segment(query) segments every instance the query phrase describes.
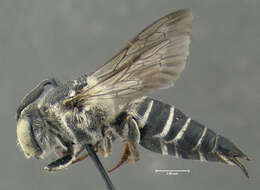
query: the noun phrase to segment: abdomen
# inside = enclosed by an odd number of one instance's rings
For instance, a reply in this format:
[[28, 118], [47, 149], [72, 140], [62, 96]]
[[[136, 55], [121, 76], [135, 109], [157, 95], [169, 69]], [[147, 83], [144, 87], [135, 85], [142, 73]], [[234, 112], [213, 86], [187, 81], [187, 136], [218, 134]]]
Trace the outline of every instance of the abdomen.
[[181, 111], [173, 106], [161, 102], [147, 97], [142, 100], [135, 109], [136, 116], [136, 120], [140, 129], [141, 138], [140, 143], [143, 147], [151, 151], [167, 155], [172, 155], [179, 158], [207, 161], [216, 161], [239, 166], [248, 177], [246, 169], [237, 158], [241, 158], [249, 160], [250, 159], [232, 143], [224, 137], [216, 134], [216, 133], [186, 115]]

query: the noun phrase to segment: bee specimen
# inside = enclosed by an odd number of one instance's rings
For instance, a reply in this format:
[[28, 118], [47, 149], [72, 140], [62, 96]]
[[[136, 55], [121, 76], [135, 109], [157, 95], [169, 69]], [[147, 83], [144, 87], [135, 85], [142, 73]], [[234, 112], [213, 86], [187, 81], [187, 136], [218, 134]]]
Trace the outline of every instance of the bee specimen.
[[84, 150], [87, 144], [92, 144], [96, 151], [106, 157], [112, 154], [112, 143], [117, 138], [121, 138], [124, 143], [123, 153], [119, 163], [108, 171], [113, 171], [126, 161], [135, 162], [140, 159], [138, 145], [157, 153], [165, 155], [172, 155], [178, 158], [220, 162], [240, 167], [247, 177], [248, 171], [239, 159], [250, 159], [230, 141], [187, 116], [177, 108], [146, 96], [149, 93], [155, 90], [172, 86], [184, 69], [189, 53], [190, 36], [193, 18], [190, 10], [184, 9], [167, 15], [156, 21], [141, 32], [113, 57], [96, 71], [89, 75], [84, 75], [73, 81], [61, 82], [55, 79], [47, 79], [41, 82], [24, 97], [17, 111], [17, 133], [18, 143], [27, 158], [34, 157], [43, 159], [51, 153], [55, 153], [58, 158], [43, 168], [48, 171], [59, 171], [88, 157]]

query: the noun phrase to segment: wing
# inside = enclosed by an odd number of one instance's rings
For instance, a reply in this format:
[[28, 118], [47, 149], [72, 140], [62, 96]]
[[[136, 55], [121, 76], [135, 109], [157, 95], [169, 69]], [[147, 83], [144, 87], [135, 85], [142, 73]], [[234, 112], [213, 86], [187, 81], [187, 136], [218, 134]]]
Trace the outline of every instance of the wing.
[[93, 101], [98, 101], [103, 99], [112, 98], [116, 100], [120, 100], [124, 99], [131, 100], [148, 92], [158, 89], [167, 88], [173, 85], [184, 69], [189, 51], [190, 36], [192, 19], [193, 19], [191, 11], [187, 9], [184, 9], [167, 15], [156, 21], [141, 32], [132, 40], [116, 55], [101, 67], [89, 76], [87, 78], [88, 85], [78, 94], [66, 100], [66, 104], [72, 101], [78, 103], [87, 103]]

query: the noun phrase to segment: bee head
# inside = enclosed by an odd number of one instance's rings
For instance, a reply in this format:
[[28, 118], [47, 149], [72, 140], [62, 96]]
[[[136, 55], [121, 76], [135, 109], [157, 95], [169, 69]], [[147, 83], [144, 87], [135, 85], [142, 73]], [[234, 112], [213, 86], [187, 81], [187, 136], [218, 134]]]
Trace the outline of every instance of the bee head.
[[17, 139], [20, 146], [26, 158], [34, 157], [38, 158], [42, 153], [42, 150], [37, 141], [35, 137], [34, 131], [33, 128], [34, 120], [32, 117], [32, 115], [27, 111], [33, 111], [29, 109], [32, 107], [30, 106], [28, 107], [26, 107], [22, 112], [18, 120], [17, 125]]
[[17, 137], [18, 143], [24, 153], [26, 158], [34, 157], [39, 158], [44, 153], [47, 146], [47, 139], [50, 137], [46, 129], [44, 120], [40, 113], [40, 111], [37, 105], [38, 101], [40, 97], [44, 91], [44, 87], [49, 84], [54, 85], [55, 87], [56, 83], [54, 79], [48, 79], [43, 81], [39, 84], [24, 97], [20, 105], [17, 110]]

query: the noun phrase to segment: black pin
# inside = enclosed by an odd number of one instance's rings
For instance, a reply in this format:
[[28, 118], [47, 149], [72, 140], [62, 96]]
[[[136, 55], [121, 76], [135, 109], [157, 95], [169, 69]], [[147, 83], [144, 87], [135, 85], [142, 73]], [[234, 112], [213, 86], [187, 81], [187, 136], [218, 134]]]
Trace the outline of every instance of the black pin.
[[112, 183], [112, 182], [109, 177], [108, 174], [104, 168], [101, 162], [96, 154], [96, 153], [92, 145], [90, 144], [89, 143], [86, 147], [86, 149], [89, 155], [93, 161], [97, 169], [98, 169], [106, 184], [108, 189], [111, 190], [115, 190], [115, 188], [113, 184]]

